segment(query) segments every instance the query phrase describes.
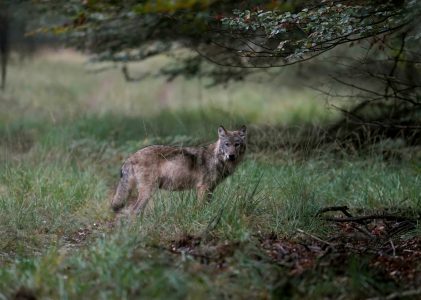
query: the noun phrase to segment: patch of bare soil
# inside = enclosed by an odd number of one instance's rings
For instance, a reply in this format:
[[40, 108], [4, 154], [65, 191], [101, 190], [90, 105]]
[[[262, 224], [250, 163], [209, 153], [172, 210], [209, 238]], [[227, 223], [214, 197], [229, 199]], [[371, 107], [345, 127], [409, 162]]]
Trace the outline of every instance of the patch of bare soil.
[[220, 241], [205, 242], [202, 238], [186, 234], [179, 239], [171, 242], [169, 247], [167, 248], [171, 253], [190, 256], [198, 260], [202, 264], [217, 270], [224, 270], [227, 266], [227, 258], [232, 256], [239, 247], [241, 242]]
[[94, 222], [84, 227], [79, 228], [78, 230], [68, 235], [64, 236], [64, 240], [67, 248], [76, 248], [81, 247], [87, 244], [89, 240], [95, 232], [101, 232], [107, 229], [113, 228], [116, 224], [112, 221], [105, 221], [103, 222]]

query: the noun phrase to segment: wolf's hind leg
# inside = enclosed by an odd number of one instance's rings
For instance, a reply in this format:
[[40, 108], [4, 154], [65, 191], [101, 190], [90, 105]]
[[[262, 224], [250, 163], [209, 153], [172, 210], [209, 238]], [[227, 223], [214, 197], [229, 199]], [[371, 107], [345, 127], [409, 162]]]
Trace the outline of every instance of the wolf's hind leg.
[[131, 174], [131, 170], [130, 166], [124, 165], [123, 166], [121, 170], [121, 178], [119, 183], [115, 194], [111, 202], [111, 208], [116, 212], [120, 211], [124, 206], [128, 196], [134, 184], [133, 175]]

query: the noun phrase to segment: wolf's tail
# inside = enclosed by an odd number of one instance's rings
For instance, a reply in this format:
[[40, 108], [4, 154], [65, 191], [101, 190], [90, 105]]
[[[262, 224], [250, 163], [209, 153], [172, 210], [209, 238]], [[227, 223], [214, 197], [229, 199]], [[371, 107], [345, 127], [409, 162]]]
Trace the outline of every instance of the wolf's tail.
[[111, 204], [111, 208], [116, 212], [117, 212], [123, 208], [133, 185], [133, 179], [134, 173], [133, 175], [132, 165], [129, 163], [124, 163], [121, 169], [120, 177], [121, 177], [115, 194], [112, 200]]

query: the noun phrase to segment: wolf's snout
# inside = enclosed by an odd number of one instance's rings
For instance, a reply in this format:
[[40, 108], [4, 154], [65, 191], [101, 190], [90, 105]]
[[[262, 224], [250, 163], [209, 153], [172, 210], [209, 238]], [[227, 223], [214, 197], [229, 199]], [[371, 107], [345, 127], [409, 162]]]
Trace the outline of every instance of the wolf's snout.
[[228, 156], [228, 159], [231, 161], [235, 161], [236, 158], [235, 155], [231, 154]]

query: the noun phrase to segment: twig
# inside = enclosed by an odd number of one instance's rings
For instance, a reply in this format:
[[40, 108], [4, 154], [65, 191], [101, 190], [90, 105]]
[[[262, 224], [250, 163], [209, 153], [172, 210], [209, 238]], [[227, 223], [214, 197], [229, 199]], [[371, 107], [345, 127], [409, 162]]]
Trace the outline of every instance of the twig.
[[373, 238], [373, 234], [372, 234], [365, 228], [358, 227], [358, 225], [353, 224], [352, 227], [353, 228], [362, 233], [371, 238]]
[[406, 217], [391, 215], [369, 215], [367, 216], [349, 217], [345, 218], [327, 217], [323, 217], [322, 219], [327, 221], [338, 222], [355, 222], [360, 223], [364, 221], [371, 220], [381, 219], [385, 220], [398, 221], [414, 221], [411, 219]]
[[395, 57], [394, 63], [391, 69], [388, 77], [387, 82], [385, 89], [385, 99], [388, 99], [390, 86], [391, 87], [393, 88], [393, 81], [389, 78], [393, 77], [394, 74], [398, 65], [399, 59], [401, 56], [405, 46], [405, 44], [407, 32], [404, 32], [401, 37], [401, 45], [399, 50], [396, 56]]
[[301, 229], [297, 229], [297, 232], [301, 233], [310, 237], [316, 240], [332, 247], [334, 245], [331, 243], [321, 239], [318, 237], [306, 232]]
[[421, 293], [421, 288], [419, 288], [417, 289], [404, 291], [402, 292], [395, 292], [386, 296], [377, 297], [373, 298], [369, 298], [366, 300], [388, 300], [399, 299], [404, 297], [408, 297], [420, 295]]
[[332, 76], [328, 76], [332, 79], [343, 85], [360, 90], [374, 95], [383, 97], [384, 95], [381, 94], [375, 91], [364, 88], [365, 87], [358, 86], [354, 84], [347, 82], [344, 81]]
[[329, 207], [326, 207], [322, 209], [319, 210], [316, 214], [316, 216], [318, 216], [326, 212], [333, 211], [341, 211], [345, 216], [349, 217], [353, 217], [348, 211], [349, 208], [346, 206], [333, 206]]
[[396, 249], [392, 240], [392, 239], [389, 240], [393, 253], [393, 257], [397, 256], [396, 255]]

